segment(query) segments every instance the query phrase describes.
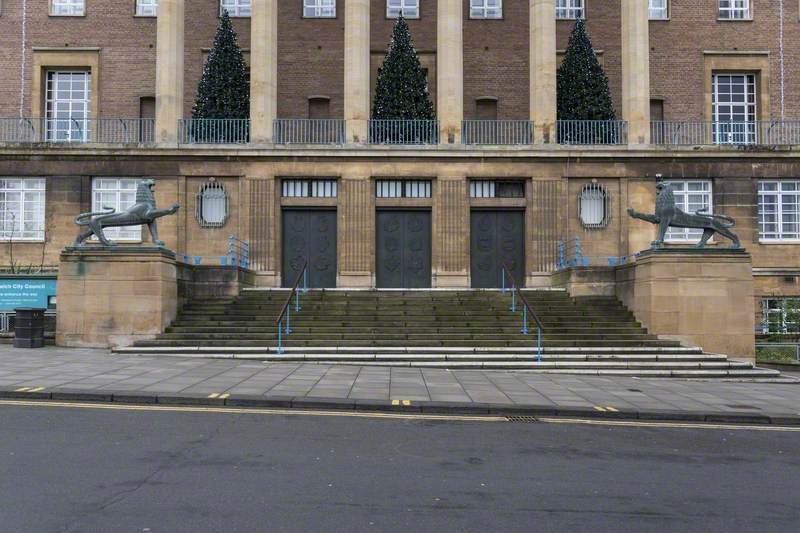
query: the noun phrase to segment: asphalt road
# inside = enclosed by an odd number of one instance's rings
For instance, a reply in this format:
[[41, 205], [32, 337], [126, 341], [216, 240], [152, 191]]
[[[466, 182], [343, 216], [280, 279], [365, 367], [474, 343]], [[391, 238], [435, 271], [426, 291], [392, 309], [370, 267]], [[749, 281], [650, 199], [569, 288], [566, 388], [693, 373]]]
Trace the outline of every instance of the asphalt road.
[[738, 532], [798, 531], [800, 524], [800, 432], [572, 425], [536, 423], [476, 422], [200, 412], [165, 412], [0, 405], [0, 530], [4, 532], [129, 532], [438, 531], [547, 531], [634, 532], [669, 531]]

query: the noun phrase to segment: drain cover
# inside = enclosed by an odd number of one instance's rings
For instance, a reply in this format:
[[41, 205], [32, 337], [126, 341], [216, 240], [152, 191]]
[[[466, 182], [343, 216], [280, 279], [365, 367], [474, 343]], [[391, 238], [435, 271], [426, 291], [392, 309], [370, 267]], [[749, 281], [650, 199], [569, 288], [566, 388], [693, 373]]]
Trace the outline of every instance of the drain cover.
[[515, 423], [535, 423], [539, 421], [536, 418], [532, 416], [507, 416], [507, 421]]
[[640, 393], [643, 392], [639, 389], [628, 389], [629, 392], [635, 392]]
[[753, 406], [748, 405], [736, 404], [726, 404], [726, 406], [734, 409], [753, 410], [761, 410], [761, 408]]

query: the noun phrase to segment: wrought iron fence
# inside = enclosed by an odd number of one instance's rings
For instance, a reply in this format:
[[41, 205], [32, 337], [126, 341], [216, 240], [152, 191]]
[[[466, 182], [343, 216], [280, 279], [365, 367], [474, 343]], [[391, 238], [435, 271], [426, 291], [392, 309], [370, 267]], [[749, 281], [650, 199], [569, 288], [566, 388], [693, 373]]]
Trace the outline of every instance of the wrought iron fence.
[[615, 145], [628, 144], [628, 125], [626, 121], [616, 120], [557, 120], [556, 125], [558, 143], [568, 145]]
[[693, 121], [655, 121], [651, 123], [651, 143], [659, 145], [770, 145], [775, 146], [800, 144], [800, 120], [784, 121], [713, 122]]
[[243, 144], [249, 142], [250, 132], [250, 119], [179, 119], [179, 144]]
[[98, 119], [78, 118], [0, 118], [0, 142], [17, 143], [91, 143], [114, 144], [150, 144], [155, 142], [155, 120], [136, 118], [102, 118]]
[[438, 120], [369, 120], [369, 144], [417, 145], [438, 144], [438, 131], [439, 125]]
[[468, 145], [528, 145], [532, 143], [533, 122], [526, 120], [463, 120], [462, 125], [462, 143]]
[[278, 144], [344, 144], [346, 140], [346, 122], [342, 119], [276, 119], [273, 124], [273, 134], [274, 142]]

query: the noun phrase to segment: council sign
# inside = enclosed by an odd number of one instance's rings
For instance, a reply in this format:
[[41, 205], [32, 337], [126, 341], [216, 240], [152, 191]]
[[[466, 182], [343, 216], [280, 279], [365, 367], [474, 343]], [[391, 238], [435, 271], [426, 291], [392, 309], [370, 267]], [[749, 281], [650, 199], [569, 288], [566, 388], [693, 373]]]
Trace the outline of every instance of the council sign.
[[56, 279], [20, 278], [8, 278], [6, 279], [0, 279], [0, 312], [7, 312], [12, 311], [17, 308], [25, 307], [40, 308], [47, 309], [50, 297], [56, 295]]

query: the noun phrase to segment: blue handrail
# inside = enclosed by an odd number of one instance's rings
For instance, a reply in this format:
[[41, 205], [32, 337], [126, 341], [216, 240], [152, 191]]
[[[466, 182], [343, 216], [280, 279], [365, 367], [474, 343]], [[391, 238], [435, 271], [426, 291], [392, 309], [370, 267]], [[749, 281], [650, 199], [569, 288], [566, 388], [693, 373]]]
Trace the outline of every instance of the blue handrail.
[[[276, 321], [277, 330], [278, 354], [283, 354], [283, 340], [284, 332], [287, 336], [292, 333], [291, 324], [292, 300], [294, 296], [294, 302], [295, 314], [299, 313], [302, 309], [300, 301], [300, 295], [308, 293], [308, 261], [306, 261], [301, 269]], [[302, 288], [299, 287], [302, 280]]]
[[[536, 326], [537, 330], [537, 361], [542, 363], [542, 336], [544, 327], [541, 321], [526, 299], [520, 288], [515, 281], [513, 275], [504, 263], [501, 270], [502, 283], [502, 293], [505, 294], [507, 289], [511, 291], [512, 299], [510, 310], [515, 314], [517, 309], [517, 297], [521, 303], [521, 316], [522, 320], [521, 331], [522, 335], [528, 335], [530, 331], [528, 325], [529, 319], [532, 319]], [[507, 288], [507, 280], [510, 284]]]

